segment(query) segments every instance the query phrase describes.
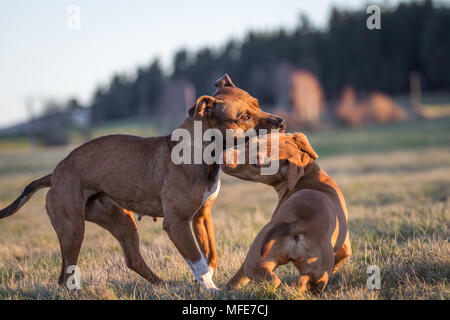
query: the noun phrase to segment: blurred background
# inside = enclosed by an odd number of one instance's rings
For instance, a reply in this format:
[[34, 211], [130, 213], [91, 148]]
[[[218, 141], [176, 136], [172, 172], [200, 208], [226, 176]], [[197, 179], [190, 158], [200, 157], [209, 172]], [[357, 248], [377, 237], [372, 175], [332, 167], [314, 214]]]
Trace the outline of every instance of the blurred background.
[[[328, 130], [332, 128], [351, 128], [442, 119], [450, 116], [450, 1], [389, 1], [369, 3], [362, 1], [289, 1], [273, 4], [255, 1], [199, 2], [181, 4], [173, 1], [155, 4], [145, 1], [89, 2], [43, 1], [30, 3], [25, 1], [2, 1], [0, 5], [0, 86], [4, 88], [0, 92], [0, 139], [4, 145], [12, 141], [27, 145], [59, 145], [82, 142], [96, 136], [115, 132], [145, 135], [167, 134], [184, 120], [187, 110], [200, 95], [213, 93], [213, 81], [227, 72], [236, 84], [258, 98], [264, 110], [277, 113], [286, 118], [290, 130]], [[370, 29], [365, 25], [372, 13], [365, 12], [371, 3], [381, 8], [380, 29]]]
[[[324, 295], [300, 297], [310, 299], [450, 299], [450, 1], [401, 1], [321, 0], [246, 1], [48, 0], [0, 0], [0, 208], [7, 206], [30, 181], [47, 174], [78, 145], [98, 136], [115, 133], [149, 136], [168, 134], [184, 120], [196, 97], [214, 92], [213, 82], [224, 73], [228, 73], [236, 85], [258, 98], [263, 109], [283, 116], [288, 121], [288, 131], [303, 131], [320, 157], [317, 161], [341, 188], [348, 206], [353, 256], [330, 282]], [[167, 286], [153, 286], [127, 270], [118, 243], [104, 230], [88, 223], [79, 263], [83, 276], [83, 290], [76, 294], [60, 289], [56, 278], [60, 269], [60, 251], [58, 241], [44, 210], [46, 191], [40, 191], [17, 215], [0, 221], [0, 299], [213, 299], [192, 284], [189, 269], [161, 227], [161, 220], [143, 219], [138, 224], [143, 256], [156, 273], [169, 281]], [[219, 261], [215, 282], [220, 288], [237, 270], [257, 232], [270, 218], [277, 202], [277, 195], [269, 186], [243, 181], [223, 174], [221, 191], [213, 210]], [[214, 299], [299, 299], [295, 287], [283, 286], [275, 293], [263, 286], [249, 285], [238, 293], [222, 293]], [[367, 290], [368, 265], [378, 265], [382, 273], [382, 290]], [[296, 270], [288, 266], [279, 269], [279, 277], [288, 284], [298, 277]], [[376, 26], [376, 11], [366, 12], [371, 4], [380, 9], [379, 29], [370, 29], [366, 26]]]

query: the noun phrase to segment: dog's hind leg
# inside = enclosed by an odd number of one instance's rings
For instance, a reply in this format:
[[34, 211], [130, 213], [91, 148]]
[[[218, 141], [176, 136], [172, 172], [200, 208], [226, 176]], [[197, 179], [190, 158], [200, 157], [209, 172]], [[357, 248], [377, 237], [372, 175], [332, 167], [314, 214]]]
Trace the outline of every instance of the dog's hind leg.
[[299, 293], [303, 294], [306, 290], [310, 290], [318, 294], [322, 292], [325, 288], [331, 275], [333, 263], [333, 250], [331, 245], [321, 248], [320, 254], [316, 257], [310, 257], [306, 259], [304, 257], [294, 261], [293, 262], [300, 274], [297, 284], [299, 287]]
[[62, 263], [60, 275], [58, 280], [58, 284], [67, 286], [67, 278], [75, 272], [70, 267], [74, 268], [77, 264], [78, 259], [84, 235], [85, 222], [84, 221], [84, 202], [83, 197], [80, 191], [76, 192], [69, 190], [69, 192], [62, 190], [56, 190], [52, 188], [47, 195], [46, 209], [52, 225], [56, 232], [59, 240], [62, 258]]
[[244, 264], [242, 264], [242, 265], [236, 273], [228, 282], [225, 287], [226, 290], [238, 290], [247, 284], [250, 280], [245, 274], [244, 269]]
[[298, 291], [300, 295], [304, 294], [309, 288], [310, 276], [308, 275], [301, 275], [296, 283], [298, 286]]
[[141, 255], [139, 247], [139, 237], [133, 216], [126, 213], [105, 195], [99, 195], [89, 199], [86, 205], [86, 220], [95, 223], [110, 232], [119, 242], [122, 248], [127, 266], [134, 271], [150, 282], [155, 284], [163, 281], [149, 269]]
[[338, 249], [334, 256], [334, 263], [333, 267], [332, 274], [335, 274], [339, 268], [340, 268], [347, 258], [351, 256], [352, 253], [351, 246], [348, 233], [344, 243], [341, 248]]
[[299, 278], [294, 282], [294, 286], [298, 286], [298, 291], [300, 295], [304, 294], [308, 290], [312, 291], [318, 294], [322, 292], [327, 285], [330, 273], [327, 271], [320, 271], [319, 270], [305, 274], [301, 274]]
[[265, 282], [269, 284], [274, 290], [280, 286], [281, 281], [277, 275], [274, 271], [277, 267], [277, 264], [273, 262], [269, 263], [265, 262], [262, 266], [259, 263], [255, 264], [246, 264], [244, 261], [244, 272], [247, 277], [257, 283], [261, 283]]

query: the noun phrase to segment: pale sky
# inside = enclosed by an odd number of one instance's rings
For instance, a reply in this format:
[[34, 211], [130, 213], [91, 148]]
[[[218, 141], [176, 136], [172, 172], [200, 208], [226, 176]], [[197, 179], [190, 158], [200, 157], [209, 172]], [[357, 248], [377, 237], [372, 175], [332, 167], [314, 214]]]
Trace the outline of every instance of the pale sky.
[[[38, 0], [34, 1], [20, 0], [0, 0], [0, 127], [8, 126], [26, 119], [25, 100], [32, 97], [36, 103], [35, 112], [39, 111], [43, 102], [47, 99], [63, 101], [74, 95], [84, 103], [89, 102], [96, 86], [107, 84], [112, 74], [118, 72], [133, 73], [138, 66], [145, 66], [158, 55], [167, 70], [175, 50], [181, 48], [195, 49], [207, 45], [219, 46], [231, 38], [240, 39], [251, 29], [262, 31], [282, 26], [289, 29], [296, 26], [300, 12], [306, 14], [315, 26], [325, 26], [332, 6], [355, 8], [366, 6], [367, 1], [353, 0], [281, 0], [277, 1], [235, 0], [209, 1], [137, 0]], [[71, 30], [66, 26], [69, 15], [66, 11], [70, 5], [77, 5], [81, 10], [81, 30]], [[391, 0], [390, 4], [398, 2]]]

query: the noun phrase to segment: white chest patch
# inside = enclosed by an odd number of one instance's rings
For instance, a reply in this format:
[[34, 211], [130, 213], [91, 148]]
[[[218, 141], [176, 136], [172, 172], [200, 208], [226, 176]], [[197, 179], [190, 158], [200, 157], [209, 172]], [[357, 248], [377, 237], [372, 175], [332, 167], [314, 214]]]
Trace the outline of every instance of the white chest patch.
[[214, 185], [208, 190], [204, 192], [202, 200], [202, 205], [210, 202], [215, 200], [220, 190], [220, 183], [221, 185], [220, 178], [220, 170], [219, 170], [216, 176], [216, 179]]

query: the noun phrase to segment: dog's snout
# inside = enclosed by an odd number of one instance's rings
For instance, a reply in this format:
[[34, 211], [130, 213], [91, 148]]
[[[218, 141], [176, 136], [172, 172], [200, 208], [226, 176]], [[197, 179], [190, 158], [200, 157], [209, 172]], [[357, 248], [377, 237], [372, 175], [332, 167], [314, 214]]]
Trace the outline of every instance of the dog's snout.
[[286, 123], [284, 119], [280, 117], [276, 116], [275, 116], [271, 119], [270, 123], [271, 121], [275, 127], [279, 129], [284, 130], [286, 127]]
[[284, 120], [283, 118], [280, 126], [280, 128], [283, 133], [286, 129], [287, 125], [285, 121]]
[[278, 117], [277, 122], [278, 127], [281, 128], [285, 127], [286, 126], [285, 121], [283, 118]]

